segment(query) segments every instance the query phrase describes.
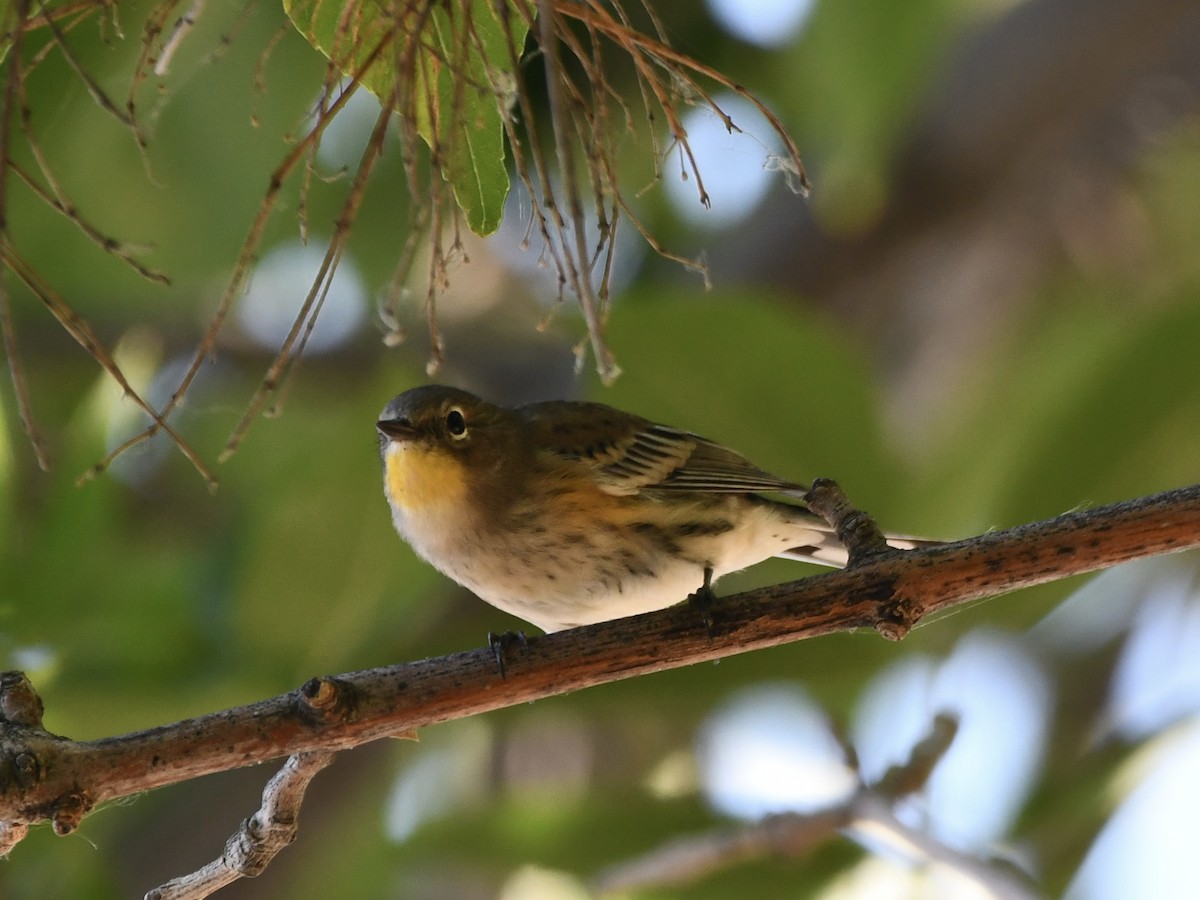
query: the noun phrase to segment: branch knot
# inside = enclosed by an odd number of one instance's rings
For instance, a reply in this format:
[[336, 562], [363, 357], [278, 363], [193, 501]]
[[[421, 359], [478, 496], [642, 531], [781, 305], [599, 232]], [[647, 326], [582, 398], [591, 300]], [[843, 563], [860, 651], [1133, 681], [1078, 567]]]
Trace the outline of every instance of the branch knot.
[[326, 725], [341, 723], [348, 719], [356, 704], [354, 688], [348, 683], [339, 679], [328, 677], [313, 677], [298, 690], [298, 712], [306, 718], [319, 724]]

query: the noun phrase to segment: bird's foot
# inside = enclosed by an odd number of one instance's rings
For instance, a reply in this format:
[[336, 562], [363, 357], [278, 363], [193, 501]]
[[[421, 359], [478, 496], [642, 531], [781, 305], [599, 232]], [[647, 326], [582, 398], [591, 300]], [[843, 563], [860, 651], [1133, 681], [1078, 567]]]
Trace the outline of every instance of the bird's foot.
[[707, 634], [710, 639], [713, 635], [713, 627], [714, 621], [712, 611], [717, 599], [716, 595], [711, 586], [713, 571], [711, 567], [705, 567], [703, 583], [696, 591], [689, 595], [686, 602], [699, 612]]
[[508, 648], [515, 644], [525, 647], [528, 643], [527, 638], [523, 631], [514, 632], [510, 630], [499, 634], [490, 631], [487, 636], [488, 647], [491, 651], [496, 662], [499, 673], [502, 679], [506, 677], [505, 659]]

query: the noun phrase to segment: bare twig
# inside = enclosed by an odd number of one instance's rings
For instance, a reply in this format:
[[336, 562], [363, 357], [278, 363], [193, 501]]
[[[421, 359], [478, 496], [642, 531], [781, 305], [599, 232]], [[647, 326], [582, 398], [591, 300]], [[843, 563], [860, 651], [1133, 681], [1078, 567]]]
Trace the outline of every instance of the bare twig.
[[292, 755], [264, 788], [261, 807], [252, 817], [244, 821], [238, 830], [228, 841], [222, 856], [193, 873], [175, 879], [147, 893], [144, 900], [199, 900], [240, 878], [258, 876], [280, 851], [293, 842], [297, 834], [299, 811], [309, 784], [315, 775], [333, 762], [336, 754], [330, 751], [313, 751]]
[[31, 777], [0, 782], [0, 821], [17, 825], [49, 820], [65, 834], [96, 804], [207, 774], [311, 750], [342, 750], [397, 733], [605, 683], [839, 631], [873, 627], [886, 637], [899, 638], [919, 619], [955, 605], [1141, 558], [1200, 547], [1200, 484], [1133, 501], [1071, 513], [1049, 520], [929, 549], [877, 554], [856, 567], [724, 598], [712, 608], [709, 626], [686, 604], [647, 614], [530, 639], [509, 649], [502, 679], [490, 648], [312, 681], [296, 691], [262, 702], [132, 734], [88, 742], [74, 742], [12, 720], [0, 723], [0, 754], [26, 760]]
[[[293, 146], [271, 176], [269, 186], [241, 248], [231, 276], [215, 311], [187, 369], [173, 393], [158, 413], [158, 418], [165, 420], [183, 400], [195, 378], [214, 352], [217, 339], [235, 300], [245, 283], [269, 222], [279, 201], [283, 186], [292, 172], [305, 158], [308, 151], [357, 89], [357, 76], [315, 120], [309, 132]], [[93, 467], [92, 473], [97, 474], [107, 469], [119, 454], [156, 435], [161, 428], [157, 420], [113, 451]], [[365, 72], [386, 48], [390, 40], [386, 38], [365, 58], [361, 71]]]
[[956, 716], [945, 712], [936, 714], [927, 735], [912, 748], [909, 758], [904, 764], [890, 767], [873, 787], [874, 791], [886, 800], [895, 800], [921, 790], [928, 781], [933, 769], [949, 749], [958, 731], [958, 720]]
[[[13, 117], [16, 112], [16, 100], [21, 88], [21, 46], [27, 23], [29, 0], [18, 0], [13, 8], [15, 21], [3, 88], [3, 102], [0, 106], [0, 255], [8, 241], [8, 195], [7, 190]], [[7, 268], [0, 258], [0, 332], [21, 423], [39, 466], [44, 470], [49, 468], [43, 440], [34, 418], [20, 357], [11, 314], [11, 303], [7, 283]]]
[[[620, 58], [630, 59], [645, 112], [657, 180], [662, 160], [656, 122], [665, 118], [673, 147], [678, 147], [704, 200], [703, 183], [679, 115], [681, 104], [707, 105], [731, 131], [739, 128], [704, 87], [714, 85], [745, 97], [759, 108], [785, 145], [783, 166], [806, 184], [795, 143], [766, 106], [719, 72], [670, 48], [653, 9], [642, 3], [654, 33], [641, 35], [619, 0], [515, 0], [490, 6], [487, 23], [475, 21], [482, 8], [467, 2], [439, 4], [429, 0], [404, 0], [381, 6], [348, 3], [340, 6], [318, 109], [308, 133], [296, 142], [273, 172], [217, 308], [174, 392], [142, 431], [120, 444], [89, 471], [102, 473], [118, 455], [159, 433], [212, 355], [230, 309], [246, 283], [286, 181], [303, 165], [297, 216], [302, 235], [307, 231], [308, 187], [321, 134], [365, 78], [399, 127], [402, 161], [414, 209], [414, 227], [424, 227], [429, 243], [426, 307], [432, 350], [430, 368], [435, 370], [443, 354], [437, 304], [448, 283], [449, 262], [463, 255], [459, 231], [463, 219], [454, 201], [480, 98], [497, 103], [517, 174], [529, 190], [533, 221], [543, 240], [543, 251], [558, 271], [560, 298], [567, 288], [574, 294], [586, 322], [586, 341], [603, 380], [611, 381], [619, 371], [604, 338], [617, 216], [628, 219], [656, 253], [704, 273], [704, 260], [683, 258], [666, 249], [637, 217], [620, 189], [615, 117], [632, 133], [637, 117], [605, 72]], [[146, 142], [134, 99], [150, 76], [163, 76], [206, 5], [205, 0], [157, 0], [145, 14], [140, 50], [124, 105], [115, 104], [64, 37], [88, 16], [112, 6], [105, 0], [72, 3], [31, 14], [27, 0], [14, 20], [5, 110], [14, 116], [27, 75], [51, 52], [60, 55], [101, 109], [130, 130], [145, 161]], [[366, 177], [381, 152], [386, 132], [378, 128], [369, 140], [327, 249], [326, 258], [286, 338], [225, 447], [224, 457], [236, 448], [252, 422], [265, 411], [277, 411], [313, 326], [367, 189]], [[13, 169], [8, 155], [2, 160], [49, 206], [73, 221], [89, 238], [151, 280], [166, 282], [166, 276], [138, 262], [125, 242], [110, 237], [85, 220], [54, 177], [26, 121], [23, 134], [41, 175]], [[543, 148], [536, 111], [521, 75], [526, 32], [537, 35], [547, 77], [551, 140]], [[23, 422], [40, 460], [44, 461], [27, 401], [5, 296], [0, 287], [0, 318]], [[23, 61], [18, 42], [32, 27], [45, 30], [47, 38], [37, 53]], [[495, 47], [493, 15], [509, 38], [503, 51]], [[598, 237], [589, 248], [588, 224], [593, 215]], [[582, 178], [587, 177], [594, 210], [586, 204]], [[428, 166], [421, 165], [420, 143], [428, 142]], [[395, 81], [388, 86], [374, 76], [382, 69]], [[393, 343], [400, 329], [388, 329]]]
[[9, 163], [10, 170], [40, 199], [49, 207], [71, 222], [90, 240], [100, 248], [123, 262], [145, 279], [163, 285], [170, 285], [170, 279], [166, 274], [151, 268], [137, 259], [132, 248], [124, 242], [105, 234], [98, 228], [86, 219], [63, 192], [45, 160], [38, 143], [24, 121], [23, 126], [27, 146], [37, 162], [47, 183], [44, 187], [13, 161]]
[[144, 141], [138, 132], [136, 122], [128, 110], [122, 110], [108, 95], [96, 79], [77, 57], [65, 40], [65, 34], [54, 17], [47, 17], [45, 23], [60, 54], [90, 95], [97, 106], [118, 122], [131, 130], [139, 147], [144, 146]]
[[597, 877], [595, 887], [600, 892], [629, 892], [662, 886], [687, 884], [746, 861], [771, 857], [798, 857], [843, 834], [876, 847], [882, 841], [894, 847], [898, 856], [918, 865], [937, 864], [982, 888], [982, 895], [998, 900], [1032, 900], [1036, 895], [1027, 880], [1012, 870], [1000, 867], [975, 855], [952, 848], [923, 831], [903, 824], [891, 810], [896, 800], [922, 789], [951, 744], [957, 729], [957, 719], [944, 713], [936, 716], [927, 736], [914, 746], [908, 762], [891, 768], [876, 785], [862, 783], [843, 800], [810, 814], [784, 813], [739, 827], [681, 838], [606, 870]]
[[587, 243], [584, 209], [579, 188], [574, 154], [575, 140], [568, 125], [567, 99], [563, 95], [565, 77], [559, 55], [559, 30], [556, 5], [552, 0], [538, 0], [540, 41], [547, 74], [546, 80], [550, 112], [560, 174], [566, 195], [570, 228], [559, 217], [557, 223], [562, 240], [563, 260], [566, 265], [565, 273], [577, 297], [584, 316], [598, 372], [606, 383], [615, 380], [621, 371], [604, 339], [599, 303], [593, 285]]
[[[638, 857], [613, 866], [596, 876], [594, 886], [599, 893], [614, 891], [627, 892], [662, 886], [690, 883], [743, 862], [773, 856], [796, 857], [806, 855], [817, 846], [836, 837], [866, 815], [875, 817], [880, 809], [886, 809], [889, 804], [922, 788], [952, 742], [957, 729], [957, 720], [949, 714], [937, 714], [928, 735], [914, 747], [907, 762], [890, 768], [876, 785], [862, 784], [844, 800], [812, 813], [786, 813], [768, 816], [754, 823], [673, 840]], [[970, 871], [976, 871], [980, 861], [970, 858]]]
[[[366, 78], [386, 111], [368, 142], [328, 246], [324, 262], [287, 336], [226, 444], [223, 457], [234, 451], [255, 419], [267, 411], [277, 411], [313, 327], [367, 189], [366, 178], [383, 149], [388, 118], [399, 123], [401, 158], [414, 208], [414, 227], [424, 227], [429, 243], [426, 307], [432, 350], [430, 368], [435, 370], [443, 355], [437, 304], [447, 285], [449, 263], [462, 255], [461, 215], [454, 202], [480, 99], [496, 103], [519, 177], [529, 189], [533, 221], [559, 277], [559, 295], [570, 289], [584, 315], [588, 342], [603, 380], [611, 381], [619, 371], [603, 338], [617, 218], [627, 218], [658, 254], [703, 272], [703, 260], [681, 258], [661, 245], [632, 211], [620, 187], [612, 103], [630, 133], [637, 118], [605, 73], [619, 56], [630, 59], [648, 122], [656, 177], [662, 160], [655, 120], [665, 118], [673, 143], [690, 162], [689, 172], [704, 197], [703, 184], [681, 123], [679, 105], [691, 103], [709, 106], [731, 131], [738, 128], [703, 86], [716, 84], [757, 104], [785, 145], [786, 167], [804, 177], [795, 144], [769, 110], [726, 76], [670, 48], [652, 8], [645, 6], [654, 34], [641, 35], [619, 1], [523, 0], [492, 5], [487, 23], [475, 19], [482, 8], [469, 3], [436, 4], [430, 0], [404, 0], [381, 7], [345, 3], [339, 10], [321, 96], [311, 129], [288, 152], [273, 173], [214, 314], [174, 392], [142, 430], [112, 450], [90, 472], [103, 472], [115, 457], [159, 433], [212, 355], [228, 314], [248, 278], [285, 183], [300, 167], [303, 173], [297, 217], [302, 235], [307, 231], [308, 186], [314, 172], [314, 155], [324, 130]], [[29, 63], [12, 52], [6, 108], [12, 115], [29, 71], [51, 52], [59, 53], [101, 108], [132, 132], [145, 160], [145, 141], [134, 96], [151, 75], [163, 76], [206, 5], [205, 0], [157, 0], [143, 22], [141, 46], [124, 107], [114, 103], [64, 39], [68, 31], [109, 3], [92, 0], [29, 16], [27, 7], [17, 23], [13, 43], [32, 26], [46, 30], [48, 39]], [[102, 233], [81, 216], [49, 168], [28, 126], [23, 132], [40, 173], [16, 171], [44, 202], [74, 222], [88, 237], [153, 281], [166, 277], [138, 262], [124, 243]], [[551, 141], [543, 148], [535, 108], [525, 88], [521, 60], [527, 32], [537, 35], [546, 70]], [[7, 298], [0, 296], [11, 368], [27, 433], [38, 448], [6, 312]], [[591, 248], [587, 234], [592, 209], [585, 204], [583, 177], [588, 177], [597, 235]], [[509, 38], [503, 51], [493, 41], [494, 15]], [[420, 165], [422, 143], [428, 143], [428, 166]], [[400, 330], [393, 324], [388, 333], [393, 343]], [[395, 83], [381, 85], [379, 70]]]
[[[314, 327], [341, 258], [366, 192], [367, 181], [375, 165], [382, 156], [388, 125], [405, 89], [405, 81], [398, 79], [393, 86], [391, 95], [382, 99], [381, 109], [341, 210], [319, 271], [272, 363], [226, 442], [220, 457], [225, 461], [234, 453], [251, 425], [292, 372]], [[399, 62], [401, 72], [407, 71], [416, 52], [414, 41], [403, 46]], [[426, 3], [414, 25], [419, 31], [432, 8]]]
[[887, 845], [898, 857], [919, 865], [938, 865], [956, 874], [962, 880], [973, 883], [973, 887], [963, 892], [993, 900], [1034, 900], [1041, 895], [1021, 872], [1010, 867], [1002, 867], [970, 853], [953, 848], [919, 829], [906, 825], [898, 819], [887, 802], [875, 792], [865, 790], [856, 796], [853, 806], [853, 820], [848, 830], [850, 835], [877, 849]]
[[598, 894], [620, 893], [689, 884], [740, 863], [772, 856], [796, 857], [805, 855], [819, 845], [834, 837], [852, 822], [853, 812], [851, 803], [843, 803], [809, 814], [787, 813], [769, 816], [758, 822], [738, 828], [728, 828], [683, 837], [669, 842], [633, 859], [629, 859], [605, 869], [594, 878], [593, 887]]
[[566, 3], [561, 6], [561, 13], [586, 19], [630, 48], [635, 47], [648, 58], [673, 76], [682, 77], [689, 88], [695, 91], [731, 131], [735, 127], [732, 121], [688, 73], [692, 72], [736, 94], [754, 105], [769, 123], [771, 128], [784, 143], [786, 152], [786, 164], [794, 178], [797, 190], [806, 194], [811, 188], [796, 143], [774, 112], [743, 86], [735, 82], [723, 73], [671, 48], [662, 38], [662, 27], [658, 24], [659, 39], [655, 40], [628, 27], [620, 28], [617, 22], [591, 4]]
[[[0, 263], [14, 272], [46, 307], [60, 324], [111, 377], [120, 387], [125, 395], [151, 419], [155, 430], [161, 430], [170, 437], [180, 451], [213, 489], [218, 483], [216, 477], [191, 446], [132, 386], [105, 346], [88, 323], [77, 314], [52, 288], [41, 279], [37, 272], [13, 251], [11, 247], [0, 243]], [[95, 467], [82, 475], [82, 480], [93, 477], [99, 470]]]
[[205, 0], [194, 0], [186, 12], [176, 20], [171, 33], [165, 42], [154, 66], [154, 75], [161, 77], [166, 75], [176, 51], [196, 23], [204, 8]]

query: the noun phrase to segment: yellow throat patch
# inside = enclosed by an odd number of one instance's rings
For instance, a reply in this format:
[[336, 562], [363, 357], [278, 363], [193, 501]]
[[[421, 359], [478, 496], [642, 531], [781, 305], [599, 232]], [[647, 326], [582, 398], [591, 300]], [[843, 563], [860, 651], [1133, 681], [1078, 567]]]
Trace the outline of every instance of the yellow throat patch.
[[398, 507], [413, 513], [438, 506], [457, 505], [465, 502], [467, 491], [464, 468], [453, 454], [441, 448], [394, 442], [388, 445], [385, 452], [385, 482], [388, 498]]

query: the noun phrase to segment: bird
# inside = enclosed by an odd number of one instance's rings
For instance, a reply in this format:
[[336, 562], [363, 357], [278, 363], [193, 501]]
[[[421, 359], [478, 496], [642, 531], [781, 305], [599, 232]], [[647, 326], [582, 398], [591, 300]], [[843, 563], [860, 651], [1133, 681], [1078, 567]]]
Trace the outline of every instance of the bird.
[[[803, 505], [804, 485], [767, 473], [737, 452], [711, 440], [598, 402], [548, 401], [512, 407], [491, 403], [466, 391], [443, 385], [423, 385], [406, 390], [386, 404], [376, 422], [386, 495], [396, 530], [420, 557], [483, 600], [549, 633], [661, 609], [707, 591], [718, 578], [778, 555], [836, 567], [847, 565], [848, 553], [826, 522]], [[898, 538], [902, 547], [926, 542]]]

